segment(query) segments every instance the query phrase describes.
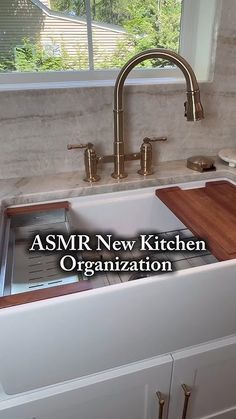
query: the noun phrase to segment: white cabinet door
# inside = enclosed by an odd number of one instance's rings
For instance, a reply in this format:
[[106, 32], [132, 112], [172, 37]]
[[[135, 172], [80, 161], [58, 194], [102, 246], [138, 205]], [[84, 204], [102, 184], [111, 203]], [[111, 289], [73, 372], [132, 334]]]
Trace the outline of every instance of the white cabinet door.
[[172, 354], [174, 361], [169, 410], [169, 419], [182, 419], [184, 406], [185, 396], [182, 384], [188, 385], [187, 390], [191, 389], [191, 393], [187, 409], [186, 419], [236, 419], [236, 337], [233, 336], [198, 346]]
[[122, 419], [157, 419], [159, 414], [159, 402], [155, 392], [161, 392], [165, 398], [166, 401], [163, 412], [163, 419], [167, 418], [168, 399], [170, 386], [173, 361], [171, 356], [164, 356], [137, 363], [100, 373], [81, 379], [63, 383], [58, 385], [45, 388], [32, 392], [25, 393], [12, 397], [0, 393], [0, 419]]

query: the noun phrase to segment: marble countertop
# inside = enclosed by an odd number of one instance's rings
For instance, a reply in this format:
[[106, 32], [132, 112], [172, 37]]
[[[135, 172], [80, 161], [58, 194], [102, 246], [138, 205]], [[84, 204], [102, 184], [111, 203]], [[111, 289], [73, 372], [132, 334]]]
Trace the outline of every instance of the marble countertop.
[[79, 196], [126, 190], [136, 189], [144, 187], [156, 186], [199, 180], [225, 178], [236, 181], [236, 168], [231, 168], [225, 163], [216, 158], [216, 171], [201, 173], [191, 170], [186, 167], [186, 160], [182, 160], [159, 163], [155, 168], [155, 174], [144, 178], [137, 174], [138, 166], [133, 165], [127, 166], [128, 170], [128, 177], [121, 180], [116, 180], [111, 177], [112, 167], [106, 167], [106, 170], [102, 172], [100, 181], [92, 184], [83, 181], [83, 172], [80, 171], [43, 176], [25, 177], [0, 180], [0, 201], [2, 207], [13, 205], [19, 205], [36, 202], [58, 200]]

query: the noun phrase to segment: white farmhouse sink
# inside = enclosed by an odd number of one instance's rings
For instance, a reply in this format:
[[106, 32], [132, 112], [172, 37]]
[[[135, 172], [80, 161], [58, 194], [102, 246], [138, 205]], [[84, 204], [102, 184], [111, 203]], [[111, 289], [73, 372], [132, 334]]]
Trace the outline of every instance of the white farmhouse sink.
[[[236, 287], [236, 260], [230, 260], [159, 275], [78, 293], [3, 309], [0, 312], [1, 343], [0, 348], [0, 399], [17, 402], [18, 395], [81, 377], [134, 362], [153, 357], [236, 333], [236, 307], [235, 303]], [[113, 233], [128, 237], [136, 235], [140, 231], [146, 233], [154, 230], [160, 232], [186, 228], [166, 207], [155, 195], [155, 187], [151, 188], [81, 197], [70, 199], [69, 221], [73, 229], [80, 232], [103, 233]], [[180, 185], [185, 188], [204, 186], [204, 182], [194, 182]]]
[[71, 199], [71, 212], [70, 214], [71, 222], [76, 229], [86, 230], [92, 233], [97, 232], [113, 233], [119, 236], [133, 237], [139, 232], [150, 232], [157, 231], [159, 232], [184, 228], [185, 227], [161, 201], [156, 197], [155, 193], [156, 187], [111, 193], [99, 195], [87, 196]]
[[[9, 236], [6, 240], [5, 248], [5, 257], [2, 261], [2, 285], [0, 289], [4, 295], [14, 294], [73, 283], [88, 278], [80, 271], [77, 276], [74, 272], [69, 272], [65, 275], [60, 271], [57, 254], [42, 254], [42, 252], [30, 254], [26, 251], [30, 246], [30, 236], [39, 231], [43, 234], [50, 234], [58, 232], [65, 233], [69, 231], [79, 234], [86, 233], [92, 236], [96, 234], [112, 234], [112, 239], [124, 238], [137, 238], [138, 234], [165, 233], [162, 237], [168, 239], [175, 234], [179, 234], [181, 238], [194, 236], [161, 201], [155, 194], [156, 187], [150, 188], [88, 196], [69, 199], [70, 209], [67, 214], [61, 210], [55, 210], [50, 213], [36, 213], [31, 216], [25, 215], [19, 216], [13, 223], [15, 227], [12, 232], [10, 227], [5, 229]], [[161, 255], [162, 260], [172, 260], [174, 270], [187, 269], [218, 262], [208, 251], [200, 253], [170, 253]], [[154, 276], [153, 272], [139, 274], [134, 272], [112, 273], [108, 272], [89, 279], [91, 286], [96, 288], [120, 283], [146, 276]], [[143, 258], [147, 252], [138, 252], [137, 248], [132, 252], [125, 252], [125, 257], [133, 258], [138, 257]], [[192, 183], [179, 185], [184, 188], [204, 186], [204, 182], [192, 182]], [[160, 258], [159, 253], [149, 252], [148, 257], [156, 259]], [[115, 257], [118, 253], [112, 253], [108, 255], [101, 252], [101, 257]]]
[[[155, 194], [156, 187], [142, 189], [89, 196], [84, 196], [70, 200], [71, 208], [68, 218], [72, 231], [89, 233], [92, 235], [99, 234], [112, 234], [113, 238], [134, 238], [141, 234], [155, 234], [164, 233], [161, 237], [169, 238], [175, 234], [180, 234], [180, 237], [193, 237], [193, 235], [186, 227], [162, 202]], [[168, 254], [166, 258], [171, 260], [174, 264], [175, 269], [184, 269], [218, 262], [208, 251], [191, 254], [177, 253]], [[108, 274], [106, 279], [105, 275], [91, 282], [93, 287], [97, 287], [116, 283], [125, 282], [131, 278], [130, 274], [120, 274], [120, 278], [115, 274]], [[206, 182], [193, 182], [189, 184], [180, 184], [181, 188], [191, 188], [204, 186]], [[133, 252], [125, 252], [126, 257]], [[149, 253], [153, 258], [153, 252]], [[149, 272], [149, 276], [155, 274]], [[136, 279], [135, 274], [131, 277]], [[160, 255], [165, 258], [165, 254]]]
[[[112, 232], [120, 236], [134, 236], [139, 232], [151, 232], [156, 231], [161, 232], [185, 228], [178, 218], [167, 208], [155, 194], [156, 189], [178, 186], [184, 189], [188, 189], [204, 187], [207, 181], [197, 181], [193, 182], [153, 187], [117, 192], [96, 195], [84, 196], [69, 199], [71, 206], [71, 210], [69, 215], [71, 223], [75, 229], [83, 231], [89, 231], [93, 233], [98, 231], [103, 232]], [[227, 179], [216, 179], [219, 180], [225, 180], [230, 181]]]

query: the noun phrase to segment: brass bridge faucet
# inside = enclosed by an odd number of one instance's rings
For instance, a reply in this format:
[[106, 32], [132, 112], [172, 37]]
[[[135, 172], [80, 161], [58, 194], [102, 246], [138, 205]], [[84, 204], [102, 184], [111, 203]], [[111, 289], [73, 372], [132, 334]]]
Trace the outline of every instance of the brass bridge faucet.
[[93, 182], [97, 181], [101, 178], [97, 174], [97, 164], [99, 161], [104, 162], [114, 162], [114, 171], [111, 176], [116, 179], [121, 179], [126, 177], [125, 166], [125, 161], [135, 160], [140, 159], [141, 168], [138, 173], [145, 176], [153, 173], [152, 166], [152, 147], [151, 143], [155, 141], [166, 141], [166, 137], [156, 138], [144, 138], [139, 153], [125, 154], [124, 143], [123, 93], [125, 80], [132, 69], [137, 65], [147, 59], [167, 59], [170, 63], [174, 63], [183, 73], [186, 81], [186, 88], [187, 100], [184, 104], [185, 108], [185, 115], [188, 121], [196, 121], [204, 118], [203, 108], [200, 99], [200, 93], [199, 88], [194, 71], [185, 59], [175, 52], [159, 48], [144, 51], [136, 55], [125, 64], [120, 71], [116, 80], [114, 92], [114, 154], [109, 156], [98, 157], [91, 143], [79, 145], [68, 145], [68, 149], [86, 147], [84, 158], [85, 159], [86, 178], [83, 180]]

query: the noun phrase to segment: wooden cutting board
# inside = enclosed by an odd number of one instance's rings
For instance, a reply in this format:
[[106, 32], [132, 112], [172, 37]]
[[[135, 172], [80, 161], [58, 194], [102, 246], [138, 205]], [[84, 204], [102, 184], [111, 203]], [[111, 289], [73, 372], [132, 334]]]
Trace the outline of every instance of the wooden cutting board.
[[199, 238], [206, 240], [209, 249], [218, 260], [226, 260], [236, 258], [236, 187], [227, 181], [212, 181], [206, 183], [205, 187], [193, 189], [183, 190], [178, 187], [165, 188], [156, 190], [156, 196], [161, 199], [176, 216]]

